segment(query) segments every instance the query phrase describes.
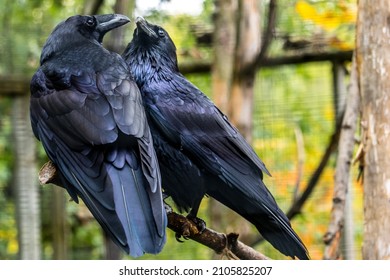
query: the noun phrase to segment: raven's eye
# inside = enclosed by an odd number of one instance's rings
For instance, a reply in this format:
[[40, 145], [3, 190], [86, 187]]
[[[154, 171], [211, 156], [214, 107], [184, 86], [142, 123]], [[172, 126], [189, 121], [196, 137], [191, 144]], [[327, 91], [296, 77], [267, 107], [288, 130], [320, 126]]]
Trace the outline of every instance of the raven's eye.
[[89, 26], [93, 26], [95, 22], [94, 19], [95, 18], [90, 17], [92, 18], [88, 18], [86, 21], [86, 24]]
[[161, 29], [158, 30], [158, 35], [161, 37], [165, 36], [165, 32]]

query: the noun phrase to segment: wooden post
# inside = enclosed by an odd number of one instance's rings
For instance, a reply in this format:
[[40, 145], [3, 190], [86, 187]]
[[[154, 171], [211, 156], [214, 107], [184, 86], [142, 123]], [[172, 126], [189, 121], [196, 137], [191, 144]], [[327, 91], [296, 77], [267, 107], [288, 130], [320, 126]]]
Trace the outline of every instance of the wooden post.
[[390, 2], [386, 0], [379, 0], [374, 2], [367, 0], [360, 0], [358, 6], [357, 35], [357, 60], [359, 83], [362, 100], [362, 135], [363, 149], [365, 153], [364, 162], [364, 230], [363, 259], [390, 259], [390, 155], [390, 100], [389, 96], [390, 80]]

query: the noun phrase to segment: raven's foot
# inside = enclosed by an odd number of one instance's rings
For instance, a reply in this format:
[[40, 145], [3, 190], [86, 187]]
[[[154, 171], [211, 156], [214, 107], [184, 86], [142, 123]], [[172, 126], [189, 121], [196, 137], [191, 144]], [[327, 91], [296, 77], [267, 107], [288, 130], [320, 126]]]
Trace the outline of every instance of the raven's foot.
[[181, 229], [181, 233], [176, 232], [175, 237], [178, 242], [183, 243], [184, 241], [180, 239], [183, 238], [184, 240], [188, 240], [190, 235], [190, 228], [191, 226], [189, 222], [187, 222], [183, 224]]
[[181, 234], [177, 233], [175, 233], [175, 238], [177, 242], [183, 243], [184, 241], [180, 238], [185, 238], [183, 239], [187, 240], [189, 239], [185, 237]]
[[178, 242], [184, 242], [184, 241], [180, 239], [183, 238], [184, 240], [188, 240], [190, 235], [191, 235], [191, 227], [193, 227], [192, 222], [194, 223], [198, 231], [198, 234], [200, 234], [204, 231], [206, 227], [206, 223], [201, 219], [197, 217], [191, 217], [190, 215], [186, 217], [188, 221], [184, 222], [181, 229], [181, 233], [177, 233], [176, 232], [175, 237]]
[[199, 232], [199, 234], [202, 234], [203, 232], [206, 228], [206, 222], [203, 220], [195, 216], [196, 217], [193, 217], [189, 215], [188, 214], [187, 219], [188, 219], [192, 221], [196, 226]]

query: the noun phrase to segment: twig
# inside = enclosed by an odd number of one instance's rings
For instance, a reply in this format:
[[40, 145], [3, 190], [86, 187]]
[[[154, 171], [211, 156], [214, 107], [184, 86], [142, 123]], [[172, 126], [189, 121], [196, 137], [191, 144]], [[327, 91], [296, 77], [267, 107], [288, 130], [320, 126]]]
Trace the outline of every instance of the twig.
[[355, 140], [354, 137], [357, 124], [359, 103], [360, 102], [359, 91], [357, 83], [357, 72], [355, 59], [352, 61], [351, 84], [349, 88], [349, 93], [344, 116], [342, 123], [342, 128], [340, 134], [338, 154], [336, 164], [333, 203], [330, 223], [327, 231], [323, 238], [325, 245], [324, 259], [340, 259], [340, 241], [344, 224], [345, 210], [345, 203], [348, 190], [350, 171]]
[[306, 201], [310, 196], [320, 178], [320, 177], [328, 162], [331, 156], [336, 149], [339, 137], [340, 131], [340, 126], [338, 125], [335, 132], [331, 137], [327, 147], [321, 160], [317, 168], [312, 175], [305, 189], [301, 195], [296, 201], [290, 208], [286, 215], [290, 219], [291, 219], [301, 212], [301, 209]]
[[304, 140], [302, 131], [299, 125], [295, 123], [294, 129], [294, 133], [296, 138], [297, 154], [297, 160], [298, 158], [297, 167], [297, 175], [293, 196], [293, 201], [295, 202], [298, 198], [299, 191], [301, 183], [301, 181], [303, 173], [305, 157]]
[[[236, 258], [244, 260], [267, 260], [269, 258], [243, 243], [238, 240], [238, 234], [234, 233], [225, 234], [217, 232], [211, 229], [206, 228], [200, 233], [195, 223], [183, 216], [172, 211], [168, 211], [168, 228], [179, 234], [182, 234], [185, 227], [186, 231], [186, 237], [195, 241], [212, 249], [219, 254], [224, 254], [232, 258]], [[40, 184], [46, 184], [50, 183], [62, 186], [58, 178], [57, 170], [55, 164], [50, 161], [42, 166], [38, 176]]]

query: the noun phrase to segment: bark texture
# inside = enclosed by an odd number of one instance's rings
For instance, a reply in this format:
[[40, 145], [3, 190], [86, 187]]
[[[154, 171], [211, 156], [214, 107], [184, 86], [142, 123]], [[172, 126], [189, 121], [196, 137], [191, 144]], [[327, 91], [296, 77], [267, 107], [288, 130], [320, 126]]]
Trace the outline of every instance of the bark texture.
[[390, 259], [390, 153], [390, 97], [389, 93], [390, 81], [390, 2], [386, 0], [379, 0], [374, 2], [367, 0], [360, 0], [358, 8], [357, 35], [357, 61], [359, 80], [362, 102], [362, 135], [364, 158], [364, 230], [363, 259]]

